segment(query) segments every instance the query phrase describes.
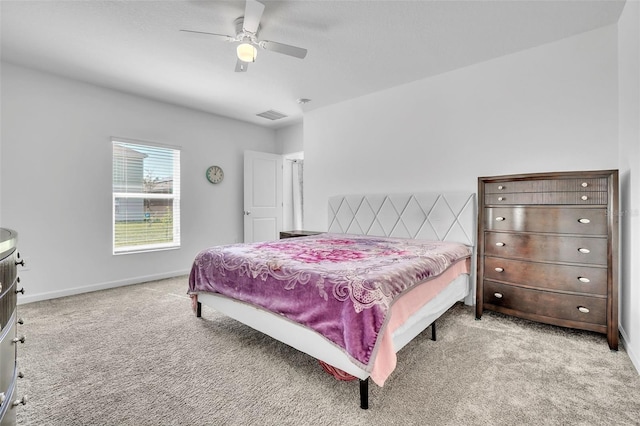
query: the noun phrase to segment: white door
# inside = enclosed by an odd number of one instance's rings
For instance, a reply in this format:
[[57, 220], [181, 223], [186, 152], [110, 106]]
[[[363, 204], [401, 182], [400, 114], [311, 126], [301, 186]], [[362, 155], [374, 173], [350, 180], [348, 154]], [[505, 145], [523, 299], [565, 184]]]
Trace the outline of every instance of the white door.
[[283, 163], [282, 156], [274, 154], [251, 151], [245, 151], [244, 156], [244, 242], [258, 242], [278, 239], [279, 233], [282, 227], [282, 187]]

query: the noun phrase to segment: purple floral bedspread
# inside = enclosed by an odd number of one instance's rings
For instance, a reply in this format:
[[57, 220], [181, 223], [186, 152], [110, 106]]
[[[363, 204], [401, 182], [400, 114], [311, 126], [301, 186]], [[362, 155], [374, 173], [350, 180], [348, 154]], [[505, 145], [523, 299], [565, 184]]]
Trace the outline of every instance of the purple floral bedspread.
[[393, 300], [416, 285], [443, 272], [452, 264], [471, 255], [470, 247], [456, 243], [341, 234], [320, 234], [312, 236], [257, 243], [218, 246], [201, 251], [195, 259], [189, 278], [189, 293], [214, 292], [275, 312], [316, 331], [345, 351], [364, 370], [371, 371], [378, 336], [385, 325]]

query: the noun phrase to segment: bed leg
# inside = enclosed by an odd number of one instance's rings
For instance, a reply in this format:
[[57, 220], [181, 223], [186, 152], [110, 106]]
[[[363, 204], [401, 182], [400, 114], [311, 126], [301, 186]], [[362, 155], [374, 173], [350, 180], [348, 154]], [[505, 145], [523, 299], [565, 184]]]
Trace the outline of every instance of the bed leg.
[[196, 315], [197, 318], [200, 318], [201, 316], [202, 305], [201, 302], [197, 302]]
[[361, 379], [359, 380], [360, 384], [360, 395], [361, 409], [367, 409], [369, 408], [368, 401], [368, 386], [369, 380], [368, 376], [365, 380]]
[[432, 336], [431, 340], [433, 341], [436, 341], [436, 321], [434, 321], [431, 325]]

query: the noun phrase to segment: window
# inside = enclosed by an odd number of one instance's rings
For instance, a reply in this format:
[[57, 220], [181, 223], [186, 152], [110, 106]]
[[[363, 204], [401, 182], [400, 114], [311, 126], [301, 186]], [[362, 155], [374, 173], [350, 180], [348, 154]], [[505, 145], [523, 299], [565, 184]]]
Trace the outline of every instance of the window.
[[113, 139], [113, 175], [112, 179], [113, 205], [113, 253], [118, 254], [180, 247], [180, 153], [178, 149], [119, 139]]

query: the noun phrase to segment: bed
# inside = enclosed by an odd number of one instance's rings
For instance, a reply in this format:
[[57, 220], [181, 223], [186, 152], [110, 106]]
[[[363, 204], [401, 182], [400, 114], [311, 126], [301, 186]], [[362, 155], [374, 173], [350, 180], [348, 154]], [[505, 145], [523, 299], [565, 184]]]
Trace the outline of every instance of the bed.
[[198, 317], [203, 304], [316, 358], [326, 370], [341, 379], [360, 379], [360, 407], [368, 409], [368, 385], [370, 377], [380, 387], [392, 373], [397, 363], [396, 353], [430, 325], [435, 340], [435, 320], [460, 300], [471, 306], [475, 294], [473, 271], [476, 208], [475, 193], [450, 192], [446, 193], [426, 193], [334, 196], [329, 199], [328, 232], [310, 236], [265, 242], [212, 247], [201, 251], [194, 261], [189, 279], [189, 292]]

